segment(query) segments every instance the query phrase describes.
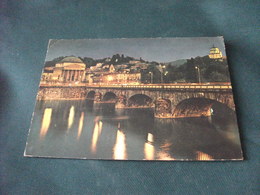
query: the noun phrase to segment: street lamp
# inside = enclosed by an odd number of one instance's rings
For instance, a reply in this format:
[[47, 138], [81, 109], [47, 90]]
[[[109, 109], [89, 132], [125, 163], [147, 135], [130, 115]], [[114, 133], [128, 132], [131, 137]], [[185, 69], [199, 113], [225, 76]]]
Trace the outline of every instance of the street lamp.
[[151, 79], [150, 82], [153, 83], [153, 72], [149, 72], [150, 76], [151, 74], [150, 79]]
[[199, 66], [195, 66], [195, 68], [198, 72], [198, 78], [200, 84], [201, 82], [200, 70]]
[[160, 66], [161, 79], [161, 83], [163, 83], [163, 80], [164, 70], [166, 66], [164, 64], [163, 67], [160, 63], [159, 68]]

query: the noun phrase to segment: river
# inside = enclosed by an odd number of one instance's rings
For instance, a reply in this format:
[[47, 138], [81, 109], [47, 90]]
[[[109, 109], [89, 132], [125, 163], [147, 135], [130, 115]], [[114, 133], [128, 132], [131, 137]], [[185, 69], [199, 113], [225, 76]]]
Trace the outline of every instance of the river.
[[59, 158], [101, 159], [130, 160], [210, 160], [241, 159], [242, 157], [236, 118], [234, 113], [218, 116], [214, 116], [201, 118], [161, 119], [154, 118], [153, 113], [153, 109], [115, 109], [113, 104], [93, 104], [93, 101], [37, 101], [29, 135], [26, 147], [26, 156], [52, 157]]

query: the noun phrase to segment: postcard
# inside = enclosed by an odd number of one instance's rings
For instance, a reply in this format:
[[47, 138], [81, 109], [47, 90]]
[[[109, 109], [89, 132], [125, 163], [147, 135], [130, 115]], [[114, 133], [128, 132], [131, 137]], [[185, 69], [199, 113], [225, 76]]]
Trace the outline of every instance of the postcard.
[[228, 66], [223, 37], [197, 37], [193, 38], [150, 38], [128, 39], [102, 39], [50, 40], [48, 46], [46, 57], [37, 95], [37, 98], [26, 145], [24, 156], [29, 157], [73, 158], [82, 159], [130, 160], [189, 161], [241, 160], [243, 159]]

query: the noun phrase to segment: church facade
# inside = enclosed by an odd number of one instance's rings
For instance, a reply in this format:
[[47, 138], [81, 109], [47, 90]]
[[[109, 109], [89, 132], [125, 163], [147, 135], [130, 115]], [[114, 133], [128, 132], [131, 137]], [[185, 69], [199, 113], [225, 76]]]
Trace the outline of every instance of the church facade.
[[42, 81], [55, 82], [81, 82], [85, 81], [85, 77], [86, 67], [85, 63], [79, 58], [72, 56], [68, 56], [70, 57], [65, 57], [64, 59], [57, 63], [56, 63], [54, 67], [47, 67], [44, 69], [44, 73], [42, 75]]

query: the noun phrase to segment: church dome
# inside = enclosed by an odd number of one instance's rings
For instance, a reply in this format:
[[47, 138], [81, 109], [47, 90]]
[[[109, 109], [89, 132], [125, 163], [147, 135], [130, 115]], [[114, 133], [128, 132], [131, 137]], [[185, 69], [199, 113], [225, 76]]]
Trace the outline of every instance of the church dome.
[[220, 54], [220, 52], [219, 48], [215, 47], [212, 47], [210, 50], [210, 54]]
[[209, 58], [218, 60], [222, 60], [223, 58], [222, 53], [219, 48], [218, 48], [214, 46], [210, 49], [209, 56], [208, 54]]
[[59, 62], [62, 63], [83, 63], [83, 62], [80, 58], [73, 56], [69, 56], [64, 58]]

